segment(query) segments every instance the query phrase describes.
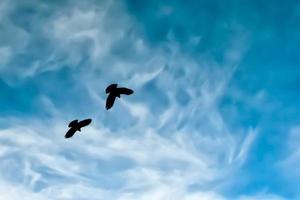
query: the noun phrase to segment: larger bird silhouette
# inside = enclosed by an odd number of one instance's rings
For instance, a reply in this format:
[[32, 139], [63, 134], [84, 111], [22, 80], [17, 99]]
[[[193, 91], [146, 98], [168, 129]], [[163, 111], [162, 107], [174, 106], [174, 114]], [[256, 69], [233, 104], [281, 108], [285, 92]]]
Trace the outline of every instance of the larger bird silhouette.
[[116, 97], [117, 97], [121, 98], [120, 97], [121, 94], [128, 95], [130, 95], [135, 92], [134, 91], [128, 88], [120, 88], [116, 87], [119, 85], [115, 84], [113, 84], [109, 85], [106, 89], [106, 93], [110, 93], [109, 94], [106, 101], [106, 108], [107, 110], [111, 108], [114, 104]]
[[92, 119], [86, 119], [78, 122], [78, 120], [74, 120], [69, 123], [68, 127], [70, 127], [70, 128], [66, 134], [65, 133], [65, 138], [69, 138], [73, 136], [77, 131], [81, 131], [81, 128], [89, 125], [92, 121]]

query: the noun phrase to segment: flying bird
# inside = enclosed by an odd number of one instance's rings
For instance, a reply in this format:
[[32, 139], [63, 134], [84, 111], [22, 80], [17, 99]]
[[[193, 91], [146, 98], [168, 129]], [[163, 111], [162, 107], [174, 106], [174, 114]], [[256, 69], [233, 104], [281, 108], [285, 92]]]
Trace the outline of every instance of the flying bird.
[[81, 131], [81, 128], [86, 126], [90, 124], [92, 121], [92, 119], [86, 119], [78, 122], [78, 120], [74, 120], [69, 123], [68, 127], [70, 127], [70, 128], [66, 134], [65, 133], [65, 138], [69, 138], [73, 136], [77, 131]]
[[121, 98], [120, 97], [121, 94], [128, 95], [130, 95], [134, 93], [134, 91], [128, 88], [120, 88], [116, 87], [119, 85], [115, 84], [113, 84], [109, 85], [106, 89], [106, 93], [110, 93], [109, 94], [106, 101], [106, 108], [107, 110], [111, 108], [113, 105], [116, 98], [117, 97]]

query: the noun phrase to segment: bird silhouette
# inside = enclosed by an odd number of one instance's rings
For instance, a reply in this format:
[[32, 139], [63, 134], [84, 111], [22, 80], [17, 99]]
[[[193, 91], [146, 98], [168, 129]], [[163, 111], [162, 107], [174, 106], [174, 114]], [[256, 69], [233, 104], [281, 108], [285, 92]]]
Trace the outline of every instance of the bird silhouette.
[[86, 119], [78, 122], [78, 120], [74, 120], [69, 123], [68, 127], [70, 127], [70, 128], [66, 134], [65, 133], [65, 138], [69, 138], [73, 136], [76, 132], [77, 131], [81, 131], [81, 128], [86, 126], [90, 124], [92, 121], [92, 119]]
[[121, 98], [120, 97], [121, 94], [130, 95], [133, 93], [134, 93], [134, 91], [130, 89], [126, 88], [117, 88], [118, 85], [116, 84], [113, 84], [109, 85], [106, 89], [106, 93], [110, 93], [109, 94], [106, 101], [106, 108], [107, 110], [111, 108], [114, 104], [114, 102], [116, 98], [117, 97]]

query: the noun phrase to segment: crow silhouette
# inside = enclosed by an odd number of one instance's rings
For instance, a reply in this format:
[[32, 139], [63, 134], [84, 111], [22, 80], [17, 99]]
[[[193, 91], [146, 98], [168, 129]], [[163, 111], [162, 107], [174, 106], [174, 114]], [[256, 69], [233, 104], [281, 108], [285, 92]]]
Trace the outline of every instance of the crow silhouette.
[[117, 88], [118, 85], [117, 84], [113, 84], [109, 85], [106, 89], [106, 93], [110, 93], [109, 94], [106, 101], [106, 108], [107, 110], [111, 108], [113, 105], [116, 98], [117, 97], [121, 98], [120, 97], [121, 94], [130, 95], [133, 93], [134, 93], [134, 91], [130, 89], [126, 88]]
[[76, 132], [77, 131], [81, 131], [81, 128], [86, 126], [90, 124], [92, 121], [92, 119], [86, 119], [78, 122], [78, 120], [74, 120], [69, 123], [68, 127], [70, 127], [70, 128], [66, 134], [65, 133], [65, 138], [69, 138], [73, 136]]

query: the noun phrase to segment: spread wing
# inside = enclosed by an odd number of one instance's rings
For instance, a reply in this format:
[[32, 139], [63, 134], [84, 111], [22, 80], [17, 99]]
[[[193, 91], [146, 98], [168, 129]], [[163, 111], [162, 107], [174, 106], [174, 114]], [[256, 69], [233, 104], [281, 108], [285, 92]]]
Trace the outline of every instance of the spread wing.
[[75, 134], [76, 130], [77, 129], [72, 128], [71, 127], [65, 135], [65, 138], [69, 138], [73, 136]]
[[80, 128], [88, 125], [92, 122], [92, 119], [87, 119], [80, 121], [78, 125], [79, 125]]
[[108, 110], [109, 109], [113, 106], [116, 96], [111, 94], [109, 94], [106, 101], [106, 109]]
[[128, 88], [118, 88], [118, 93], [128, 95], [132, 95], [130, 94], [134, 93], [134, 91]]

